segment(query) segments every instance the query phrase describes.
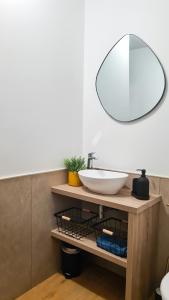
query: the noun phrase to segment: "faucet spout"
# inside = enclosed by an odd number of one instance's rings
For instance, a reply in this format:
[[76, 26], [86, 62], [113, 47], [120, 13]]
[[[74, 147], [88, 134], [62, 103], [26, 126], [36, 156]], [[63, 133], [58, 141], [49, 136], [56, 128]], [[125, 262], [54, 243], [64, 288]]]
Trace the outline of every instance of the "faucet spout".
[[95, 152], [90, 152], [92, 153], [88, 153], [87, 169], [92, 169], [93, 167], [93, 160], [94, 160], [97, 158], [94, 156]]

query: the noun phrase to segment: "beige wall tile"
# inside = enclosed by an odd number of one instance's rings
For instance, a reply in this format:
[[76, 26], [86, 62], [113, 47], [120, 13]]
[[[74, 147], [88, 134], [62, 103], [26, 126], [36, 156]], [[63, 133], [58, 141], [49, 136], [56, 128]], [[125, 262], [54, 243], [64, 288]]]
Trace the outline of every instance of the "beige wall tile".
[[148, 176], [148, 177], [150, 184], [150, 193], [155, 194], [160, 194], [160, 178], [155, 176]]
[[80, 206], [81, 202], [77, 200], [51, 194], [51, 186], [54, 185], [65, 183], [67, 179], [65, 170], [58, 171], [29, 176], [24, 176], [11, 179], [0, 180], [0, 265], [0, 300], [10, 300], [20, 295], [58, 270], [60, 266], [60, 251], [59, 242], [51, 238], [50, 232], [56, 225], [55, 219], [53, 215], [55, 212], [75, 205]]
[[[53, 216], [55, 212], [72, 206], [75, 202], [68, 198], [51, 194], [51, 186], [60, 184], [66, 182], [66, 171], [60, 171], [56, 172], [43, 174], [32, 176], [32, 284], [33, 286], [45, 279], [58, 270], [60, 266], [58, 241], [51, 238], [50, 233], [51, 229], [56, 228], [56, 222], [54, 216]], [[76, 199], [76, 205], [78, 202]]]
[[0, 181], [0, 300], [9, 300], [13, 299], [27, 290], [31, 288], [31, 177], [21, 177], [19, 178], [9, 179]]
[[132, 189], [132, 183], [134, 178], [138, 177], [138, 175], [136, 174], [128, 173], [128, 175], [129, 175], [127, 180], [126, 185], [129, 189]]

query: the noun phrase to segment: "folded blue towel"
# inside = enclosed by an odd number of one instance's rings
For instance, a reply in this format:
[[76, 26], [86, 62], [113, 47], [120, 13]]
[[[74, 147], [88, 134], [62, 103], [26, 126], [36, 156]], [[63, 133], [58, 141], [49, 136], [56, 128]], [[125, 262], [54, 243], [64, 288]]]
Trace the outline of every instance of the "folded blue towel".
[[118, 238], [119, 237], [103, 235], [96, 239], [97, 246], [104, 249], [105, 250], [114, 254], [118, 256], [125, 257], [127, 257], [127, 240]]

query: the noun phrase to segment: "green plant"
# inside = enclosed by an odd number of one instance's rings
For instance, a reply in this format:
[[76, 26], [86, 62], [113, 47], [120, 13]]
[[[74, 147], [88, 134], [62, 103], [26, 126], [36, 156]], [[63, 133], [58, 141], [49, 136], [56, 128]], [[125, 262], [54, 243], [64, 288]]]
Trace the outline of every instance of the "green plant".
[[65, 167], [69, 170], [67, 171], [76, 172], [77, 172], [81, 170], [86, 169], [85, 158], [84, 158], [80, 156], [78, 157], [74, 156], [74, 157], [64, 159], [64, 163]]

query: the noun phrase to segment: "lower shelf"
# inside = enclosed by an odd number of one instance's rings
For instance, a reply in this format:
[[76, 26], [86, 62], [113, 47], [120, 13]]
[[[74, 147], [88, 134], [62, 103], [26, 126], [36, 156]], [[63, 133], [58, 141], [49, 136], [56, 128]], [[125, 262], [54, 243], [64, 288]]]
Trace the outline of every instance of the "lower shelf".
[[105, 259], [125, 268], [127, 268], [127, 260], [126, 258], [122, 258], [106, 251], [98, 247], [97, 246], [96, 244], [94, 235], [91, 235], [86, 238], [82, 238], [81, 240], [77, 240], [73, 238], [61, 233], [56, 229], [55, 229], [51, 231], [52, 238], [53, 237], [63, 241], [73, 245], [88, 252]]

